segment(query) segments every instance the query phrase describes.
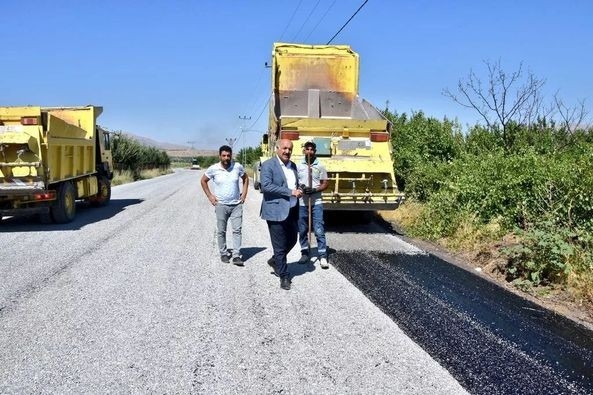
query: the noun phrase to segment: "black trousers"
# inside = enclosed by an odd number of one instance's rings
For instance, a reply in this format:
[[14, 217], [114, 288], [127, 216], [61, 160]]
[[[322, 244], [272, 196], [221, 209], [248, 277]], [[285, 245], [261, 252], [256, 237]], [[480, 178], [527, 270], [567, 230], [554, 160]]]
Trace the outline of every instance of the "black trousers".
[[283, 221], [267, 221], [269, 231], [274, 254], [275, 270], [276, 274], [281, 278], [288, 277], [287, 255], [296, 244], [298, 236], [298, 217], [299, 207], [298, 204], [296, 206], [291, 208], [288, 217]]

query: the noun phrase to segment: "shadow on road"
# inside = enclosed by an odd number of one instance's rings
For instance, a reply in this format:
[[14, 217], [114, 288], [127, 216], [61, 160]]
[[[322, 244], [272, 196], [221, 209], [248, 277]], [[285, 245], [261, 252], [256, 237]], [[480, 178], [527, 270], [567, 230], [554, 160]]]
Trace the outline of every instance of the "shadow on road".
[[325, 228], [326, 232], [341, 233], [364, 233], [368, 234], [389, 233], [394, 233], [394, 231], [376, 212], [368, 211], [325, 211], [324, 216]]
[[[267, 249], [266, 247], [242, 247], [241, 250], [242, 260], [245, 262], [249, 260], [251, 258], [258, 254], [258, 253]], [[271, 252], [270, 255], [271, 257]]]
[[144, 199], [112, 199], [107, 206], [101, 207], [91, 207], [88, 203], [82, 202], [77, 202], [76, 211], [77, 211], [75, 219], [71, 223], [61, 224], [41, 224], [36, 216], [14, 217], [3, 219], [0, 225], [0, 232], [32, 232], [62, 230], [77, 230], [89, 224], [110, 218], [116, 215], [130, 206], [142, 203]]

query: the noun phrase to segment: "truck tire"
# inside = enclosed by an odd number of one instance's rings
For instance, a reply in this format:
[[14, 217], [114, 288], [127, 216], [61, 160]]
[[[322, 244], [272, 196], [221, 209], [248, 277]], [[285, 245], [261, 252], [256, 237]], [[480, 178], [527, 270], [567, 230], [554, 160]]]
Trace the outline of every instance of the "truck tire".
[[57, 191], [57, 198], [54, 204], [51, 208], [51, 215], [55, 223], [67, 223], [72, 221], [76, 214], [76, 195], [74, 187], [72, 183], [67, 181], [60, 184]]
[[93, 196], [89, 199], [90, 204], [95, 207], [103, 206], [107, 205], [110, 201], [111, 195], [111, 183], [109, 179], [104, 176], [98, 176], [98, 187], [99, 191], [98, 191], [97, 195]]

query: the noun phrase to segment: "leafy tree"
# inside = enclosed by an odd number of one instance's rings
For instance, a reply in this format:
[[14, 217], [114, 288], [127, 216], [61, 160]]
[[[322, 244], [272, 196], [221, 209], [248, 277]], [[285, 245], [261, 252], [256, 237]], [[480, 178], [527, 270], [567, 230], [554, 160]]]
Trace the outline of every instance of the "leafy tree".
[[261, 147], [249, 147], [243, 148], [238, 152], [236, 156], [236, 160], [243, 164], [245, 166], [250, 166], [257, 162], [262, 155]]
[[394, 114], [386, 110], [382, 113], [392, 122], [392, 140], [395, 176], [400, 190], [404, 190], [416, 168], [424, 164], [430, 163], [451, 161], [460, 155], [463, 145], [463, 138], [460, 125], [456, 122], [445, 119], [441, 121], [430, 117], [426, 117], [422, 111], [413, 113], [409, 118], [407, 114]]
[[171, 163], [169, 156], [165, 152], [153, 147], [148, 147], [141, 144], [136, 140], [125, 135], [120, 132], [113, 133], [112, 144], [112, 155], [115, 169], [120, 170], [131, 170], [135, 178], [139, 178], [141, 170], [152, 169], [156, 168], [165, 169], [169, 167]]
[[470, 128], [465, 137], [465, 152], [472, 155], [487, 155], [496, 154], [497, 152], [504, 151], [504, 143], [499, 128], [489, 129], [480, 125], [475, 125]]
[[141, 145], [135, 140], [119, 132], [113, 133], [112, 142], [112, 156], [114, 163], [114, 167], [118, 170], [131, 170], [137, 167], [141, 160]]

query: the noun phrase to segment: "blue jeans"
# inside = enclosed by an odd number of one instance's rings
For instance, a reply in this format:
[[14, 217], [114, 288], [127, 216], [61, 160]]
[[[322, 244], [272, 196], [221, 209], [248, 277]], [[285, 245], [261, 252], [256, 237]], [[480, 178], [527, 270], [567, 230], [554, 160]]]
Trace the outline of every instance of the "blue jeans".
[[227, 224], [230, 219], [231, 224], [233, 245], [232, 252], [232, 257], [240, 257], [240, 251], [242, 240], [242, 218], [243, 206], [242, 204], [232, 205], [225, 205], [220, 203], [215, 206], [215, 210], [217, 221], [217, 239], [220, 255], [227, 255], [227, 245], [226, 240]]
[[[327, 256], [327, 248], [324, 225], [323, 214], [323, 204], [318, 204], [316, 205], [312, 205], [312, 231], [314, 232], [317, 243], [318, 255], [325, 257]], [[308, 238], [308, 206], [299, 206], [299, 241], [302, 253], [308, 253], [310, 245]]]

